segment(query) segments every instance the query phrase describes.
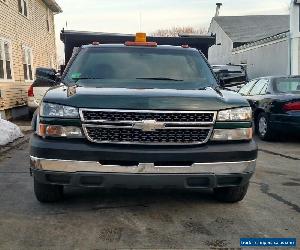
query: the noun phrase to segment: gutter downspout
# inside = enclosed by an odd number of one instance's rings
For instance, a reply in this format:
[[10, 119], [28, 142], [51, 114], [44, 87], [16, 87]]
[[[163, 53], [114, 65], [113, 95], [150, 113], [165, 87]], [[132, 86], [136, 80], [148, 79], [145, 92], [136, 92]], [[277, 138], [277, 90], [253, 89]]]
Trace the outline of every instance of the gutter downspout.
[[293, 75], [299, 75], [300, 71], [299, 63], [300, 57], [300, 5], [300, 0], [291, 0], [290, 9], [290, 22], [289, 43], [289, 54], [290, 74]]
[[292, 42], [291, 31], [289, 31], [288, 36], [288, 74], [291, 75], [292, 75]]

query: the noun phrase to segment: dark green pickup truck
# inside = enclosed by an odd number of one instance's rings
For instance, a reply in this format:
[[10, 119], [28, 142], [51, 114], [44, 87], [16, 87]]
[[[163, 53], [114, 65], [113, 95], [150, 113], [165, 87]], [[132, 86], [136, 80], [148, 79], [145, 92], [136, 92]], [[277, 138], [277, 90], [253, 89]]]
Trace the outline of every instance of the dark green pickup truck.
[[[158, 46], [153, 42], [149, 43], [138, 41], [124, 44], [106, 45], [97, 44], [81, 46], [72, 57], [63, 75], [56, 86], [50, 89], [44, 97], [33, 123], [36, 131], [31, 140], [31, 172], [34, 178], [34, 189], [37, 199], [42, 202], [57, 201], [63, 197], [63, 186], [70, 186], [109, 188], [181, 188], [193, 190], [213, 190], [217, 199], [227, 202], [237, 202], [243, 199], [248, 189], [249, 181], [255, 170], [257, 154], [257, 147], [252, 138], [252, 112], [246, 99], [236, 93], [220, 89], [213, 73], [204, 56], [198, 50], [183, 46]], [[45, 70], [36, 76], [48, 81], [55, 81], [54, 72]]]

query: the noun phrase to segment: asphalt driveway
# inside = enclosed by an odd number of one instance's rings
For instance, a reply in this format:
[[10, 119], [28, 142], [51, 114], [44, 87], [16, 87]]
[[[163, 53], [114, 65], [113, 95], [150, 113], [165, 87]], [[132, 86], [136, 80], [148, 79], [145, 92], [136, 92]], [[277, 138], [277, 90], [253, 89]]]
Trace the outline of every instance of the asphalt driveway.
[[32, 179], [29, 174], [28, 144], [26, 143], [0, 156], [0, 249], [31, 249], [35, 248], [62, 249], [145, 248], [153, 249], [186, 248], [238, 248], [240, 237], [300, 237], [300, 141], [292, 141], [276, 143], [266, 143], [258, 141], [260, 149], [257, 170], [245, 200], [237, 204], [223, 204], [215, 201], [210, 193], [193, 193], [173, 191], [121, 190], [104, 191], [95, 189], [67, 189], [65, 202], [53, 204], [39, 204], [34, 197]]

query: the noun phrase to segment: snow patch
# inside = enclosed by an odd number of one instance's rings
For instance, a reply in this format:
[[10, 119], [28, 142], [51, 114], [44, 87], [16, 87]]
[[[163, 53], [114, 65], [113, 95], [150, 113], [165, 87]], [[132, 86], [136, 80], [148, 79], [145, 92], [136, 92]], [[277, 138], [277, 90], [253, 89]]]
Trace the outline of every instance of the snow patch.
[[18, 126], [8, 121], [4, 120], [0, 118], [0, 146], [3, 146], [14, 141], [19, 138], [24, 136]]

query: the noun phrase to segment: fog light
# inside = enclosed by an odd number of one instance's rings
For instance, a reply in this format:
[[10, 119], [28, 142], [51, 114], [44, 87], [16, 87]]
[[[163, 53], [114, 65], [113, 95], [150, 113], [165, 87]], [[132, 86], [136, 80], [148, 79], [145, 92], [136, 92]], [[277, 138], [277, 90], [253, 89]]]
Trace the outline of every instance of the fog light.
[[252, 128], [241, 128], [237, 129], [215, 129], [211, 140], [216, 141], [222, 141], [247, 140], [251, 140], [253, 136], [253, 133]]

